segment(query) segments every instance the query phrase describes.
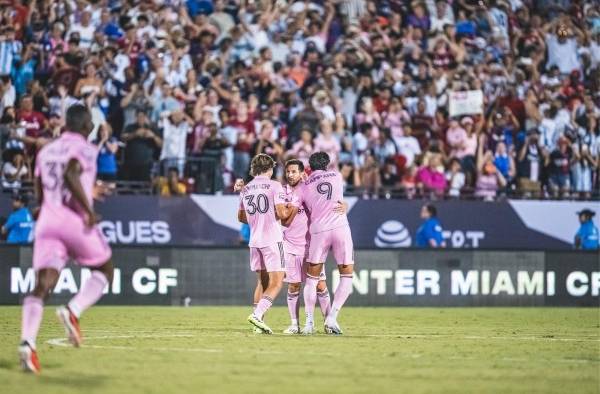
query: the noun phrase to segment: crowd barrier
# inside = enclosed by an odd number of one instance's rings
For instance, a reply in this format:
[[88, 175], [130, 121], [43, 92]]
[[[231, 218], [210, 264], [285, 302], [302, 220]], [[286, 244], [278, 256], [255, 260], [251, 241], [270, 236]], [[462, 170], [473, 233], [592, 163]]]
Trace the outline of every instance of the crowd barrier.
[[[356, 269], [349, 305], [370, 306], [599, 306], [600, 278], [599, 254], [590, 252], [560, 251], [498, 251], [458, 250], [372, 249], [355, 251]], [[144, 247], [118, 246], [114, 248], [115, 276], [113, 280], [100, 304], [119, 305], [250, 305], [256, 280], [249, 268], [247, 248]], [[18, 304], [34, 286], [35, 274], [31, 267], [32, 247], [5, 246], [0, 247], [0, 304]], [[75, 293], [90, 274], [89, 270], [70, 265], [61, 274], [52, 298], [52, 303], [64, 303]], [[334, 264], [329, 260], [326, 269], [330, 289], [335, 289], [339, 278]], [[276, 302], [283, 304], [286, 298], [282, 293]]]

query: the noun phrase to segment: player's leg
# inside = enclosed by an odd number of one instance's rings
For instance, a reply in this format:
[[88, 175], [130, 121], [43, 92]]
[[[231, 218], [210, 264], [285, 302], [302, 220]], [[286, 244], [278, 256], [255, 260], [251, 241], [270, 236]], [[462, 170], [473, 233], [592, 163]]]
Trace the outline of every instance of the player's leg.
[[257, 277], [257, 281], [254, 293], [253, 303], [254, 309], [261, 298], [264, 291], [268, 286], [269, 279], [267, 270], [260, 270], [256, 271]]
[[318, 283], [317, 288], [317, 297], [323, 317], [326, 318], [330, 311], [331, 304], [330, 297], [326, 282], [322, 275]]
[[325, 321], [325, 332], [331, 334], [342, 334], [342, 331], [337, 321], [338, 314], [344, 304], [348, 298], [352, 290], [352, 281], [354, 269], [354, 261], [353, 244], [349, 227], [345, 227], [334, 230], [332, 248], [338, 267], [340, 274], [340, 281], [334, 295], [334, 299], [329, 313]]
[[59, 276], [59, 271], [52, 268], [42, 269], [37, 272], [35, 287], [31, 294], [26, 297], [23, 302], [22, 315], [21, 336], [21, 340], [19, 348], [19, 354], [22, 369], [27, 372], [32, 372], [38, 374], [41, 370], [36, 351], [36, 341], [43, 315], [43, 309], [45, 301], [56, 284]]
[[329, 236], [330, 231], [325, 232], [312, 235], [309, 247], [306, 278], [304, 285], [304, 298], [306, 319], [305, 326], [301, 333], [306, 335], [310, 335], [314, 333], [314, 311], [317, 300], [317, 288], [319, 280], [327, 254], [331, 245], [331, 240]]
[[285, 274], [285, 258], [284, 254], [283, 243], [279, 241], [276, 245], [260, 248], [266, 270], [269, 272], [269, 284], [253, 313], [248, 317], [248, 321], [255, 326], [262, 329], [266, 334], [272, 334], [272, 330], [264, 323], [263, 318], [266, 313], [270, 308], [283, 286], [283, 281]]
[[284, 330], [284, 334], [299, 334], [299, 299], [302, 277], [302, 267], [303, 257], [289, 253], [286, 253], [286, 263], [285, 282], [288, 283], [287, 294], [287, 303], [291, 321], [290, 326]]
[[70, 301], [67, 306], [57, 308], [56, 313], [59, 320], [63, 325], [70, 341], [76, 347], [81, 346], [82, 338], [79, 321], [82, 314], [102, 297], [104, 289], [113, 281], [114, 267], [111, 260], [112, 252], [105, 239], [102, 235], [98, 227], [91, 229], [85, 228], [81, 219], [78, 217], [69, 219], [73, 229], [63, 237], [69, 251], [79, 265], [91, 269], [91, 275], [85, 283], [83, 283], [79, 291]]

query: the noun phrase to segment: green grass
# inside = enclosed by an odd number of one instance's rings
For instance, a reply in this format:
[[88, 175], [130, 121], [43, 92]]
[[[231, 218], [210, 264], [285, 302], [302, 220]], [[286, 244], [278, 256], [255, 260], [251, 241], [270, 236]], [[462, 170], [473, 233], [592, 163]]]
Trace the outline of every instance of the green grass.
[[[16, 307], [0, 307], [0, 390], [4, 393], [196, 393], [200, 392], [221, 393], [239, 392], [250, 393], [424, 393], [439, 392], [452, 393], [511, 392], [534, 393], [600, 393], [600, 308], [346, 308], [339, 317], [346, 334], [339, 338], [321, 334], [313, 337], [297, 337], [254, 335], [245, 322], [250, 308], [230, 307], [95, 307], [85, 315], [82, 324], [86, 341], [83, 348], [76, 349], [48, 344], [47, 340], [63, 337], [63, 332], [54, 319], [53, 309], [47, 308], [38, 346], [43, 371], [40, 377], [22, 374], [15, 359], [19, 332], [20, 309]], [[266, 320], [279, 333], [287, 324], [287, 309], [279, 307], [269, 312]]]

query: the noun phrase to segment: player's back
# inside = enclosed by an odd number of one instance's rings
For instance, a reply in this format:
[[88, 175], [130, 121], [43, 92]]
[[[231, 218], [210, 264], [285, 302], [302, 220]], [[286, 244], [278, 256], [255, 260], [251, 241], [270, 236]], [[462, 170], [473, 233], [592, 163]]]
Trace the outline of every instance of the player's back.
[[246, 213], [247, 220], [251, 231], [249, 247], [263, 247], [271, 245], [278, 242], [282, 242], [283, 237], [280, 225], [276, 216], [276, 210], [275, 205], [281, 204], [285, 204], [285, 195], [281, 184], [264, 176], [257, 176], [246, 186], [242, 190], [240, 196], [240, 206]]
[[82, 171], [80, 178], [81, 183], [88, 201], [92, 204], [92, 195], [96, 174], [96, 163], [98, 151], [97, 147], [89, 142], [81, 135], [77, 133], [65, 132], [59, 138], [45, 146], [39, 153], [36, 159], [35, 175], [41, 179], [43, 194], [42, 211], [47, 210], [56, 211], [66, 207], [73, 211], [78, 209], [72, 200], [71, 194], [64, 181], [64, 175], [68, 164], [71, 159], [76, 159], [80, 164]]
[[340, 173], [336, 171], [322, 171], [318, 170], [313, 172], [302, 187], [300, 195], [301, 200], [308, 209], [310, 213], [310, 232], [314, 234], [348, 225], [347, 215], [334, 212], [334, 209], [339, 202], [343, 201], [343, 181]]

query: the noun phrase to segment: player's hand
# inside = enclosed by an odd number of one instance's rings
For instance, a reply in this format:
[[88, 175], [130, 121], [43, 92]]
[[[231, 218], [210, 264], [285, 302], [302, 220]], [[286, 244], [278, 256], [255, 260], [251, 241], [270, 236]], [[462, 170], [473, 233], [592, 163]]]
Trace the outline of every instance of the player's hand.
[[346, 206], [343, 202], [339, 201], [337, 201], [337, 203], [335, 207], [333, 209], [334, 212], [339, 214], [341, 215], [346, 214]]
[[245, 187], [244, 180], [240, 178], [236, 179], [236, 180], [234, 184], [233, 191], [237, 193], [238, 193], [243, 189], [244, 185]]
[[106, 183], [102, 181], [98, 180], [94, 186], [93, 193], [92, 193], [94, 200], [100, 201], [104, 201], [104, 198], [108, 196], [112, 195], [113, 190], [115, 189], [115, 184], [113, 183]]

